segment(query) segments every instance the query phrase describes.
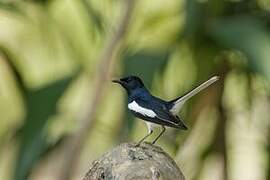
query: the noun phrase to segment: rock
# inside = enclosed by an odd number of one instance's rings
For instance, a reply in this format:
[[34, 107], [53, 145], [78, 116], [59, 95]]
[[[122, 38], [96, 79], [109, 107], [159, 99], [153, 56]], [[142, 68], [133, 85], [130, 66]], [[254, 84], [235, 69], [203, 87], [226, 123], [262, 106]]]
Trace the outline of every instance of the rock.
[[137, 147], [132, 143], [124, 143], [114, 148], [93, 162], [83, 180], [147, 180], [183, 180], [185, 179], [183, 174], [177, 165], [171, 157], [159, 147], [153, 145], [149, 143], [143, 143]]

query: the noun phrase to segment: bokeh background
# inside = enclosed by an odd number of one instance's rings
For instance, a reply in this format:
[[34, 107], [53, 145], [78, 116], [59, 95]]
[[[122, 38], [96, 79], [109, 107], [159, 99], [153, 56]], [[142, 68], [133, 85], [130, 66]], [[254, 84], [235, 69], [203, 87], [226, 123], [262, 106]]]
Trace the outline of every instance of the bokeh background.
[[180, 114], [189, 128], [188, 132], [169, 128], [157, 144], [172, 156], [189, 180], [270, 180], [270, 100], [269, 96], [270, 66], [270, 0], [88, 0], [0, 0], [0, 180], [31, 180], [82, 179], [92, 161], [119, 143], [139, 140], [148, 131], [142, 121], [134, 118], [128, 113], [126, 105], [126, 95], [123, 89], [111, 83], [111, 79], [131, 74], [140, 76], [154, 95], [170, 100], [184, 93], [214, 75], [219, 75], [222, 79], [190, 100], [184, 107]]

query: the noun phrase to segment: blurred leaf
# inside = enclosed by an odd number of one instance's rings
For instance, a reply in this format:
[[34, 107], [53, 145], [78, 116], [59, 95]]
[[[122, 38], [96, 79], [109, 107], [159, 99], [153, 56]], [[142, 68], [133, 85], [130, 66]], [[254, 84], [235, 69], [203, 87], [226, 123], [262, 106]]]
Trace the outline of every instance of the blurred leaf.
[[[93, 21], [93, 22], [97, 28], [100, 33], [103, 33], [104, 31], [104, 27], [102, 23], [102, 18], [98, 11], [97, 11], [93, 8], [92, 3], [86, 0], [81, 0], [81, 2], [86, 11], [89, 18], [89, 20]], [[89, 29], [91, 26], [92, 25], [89, 25]]]
[[10, 69], [15, 77], [17, 84], [22, 93], [26, 92], [25, 91], [25, 88], [22, 77], [21, 77], [19, 72], [17, 68], [14, 63], [13, 63], [16, 57], [9, 49], [4, 46], [0, 44], [0, 53], [2, 53], [5, 57], [5, 58], [7, 61], [7, 63]]
[[146, 86], [150, 87], [155, 73], [166, 65], [169, 54], [168, 52], [154, 52], [156, 53], [148, 52], [140, 52], [133, 54], [129, 54], [129, 53], [125, 56], [123, 61], [124, 63], [124, 72], [123, 76], [134, 75], [136, 75], [143, 79], [143, 81], [146, 85]]
[[20, 7], [19, 8], [18, 3], [10, 2], [1, 2], [0, 0], [0, 9], [1, 9], [11, 12], [17, 13], [21, 15], [25, 14], [24, 13]]
[[65, 134], [65, 135], [60, 136], [55, 142], [49, 143], [48, 144], [46, 147], [42, 152], [40, 156], [40, 158], [44, 158], [43, 159], [49, 156], [53, 151], [57, 149], [57, 147], [61, 146], [68, 140], [69, 136]]
[[[127, 54], [123, 59], [124, 67], [124, 71], [123, 76], [135, 75], [143, 79], [144, 84], [149, 88], [151, 87], [154, 76], [158, 71], [162, 71], [163, 69], [166, 65], [169, 54], [168, 52], [160, 52], [156, 53], [148, 52], [138, 52], [134, 54], [128, 53]], [[124, 118], [123, 119], [125, 120], [123, 126], [124, 124], [123, 130], [128, 130], [125, 132], [121, 132], [120, 137], [128, 137], [128, 135], [132, 129], [134, 124], [134, 118], [130, 113], [126, 113]]]
[[[16, 83], [17, 88], [20, 90], [20, 94], [24, 95], [25, 89], [23, 81], [18, 70], [14, 64], [13, 62], [14, 62], [15, 57], [11, 51], [10, 51], [5, 47], [0, 44], [0, 58], [1, 56], [5, 57], [2, 59], [5, 60], [8, 68], [13, 76]], [[5, 147], [5, 143], [7, 143], [6, 137], [8, 137], [9, 133], [11, 137], [10, 139], [11, 141], [15, 139], [20, 133], [21, 127], [14, 127], [14, 129], [12, 130], [7, 130], [8, 133], [4, 133], [6, 134], [2, 136], [0, 136], [0, 149], [1, 151], [2, 147]]]
[[223, 47], [231, 49], [235, 49], [240, 51], [244, 53], [248, 58], [249, 64], [250, 69], [261, 73], [265, 75], [270, 81], [270, 58], [269, 60], [270, 54], [270, 38], [269, 31], [264, 25], [264, 23], [256, 19], [249, 17], [232, 17], [234, 18], [220, 19], [216, 21], [210, 25], [208, 30], [209, 36], [213, 38], [217, 43]]
[[28, 174], [35, 163], [39, 159], [41, 154], [49, 147], [48, 143], [46, 141], [46, 124], [49, 117], [55, 113], [56, 106], [57, 102], [69, 84], [73, 77], [68, 77], [68, 78], [58, 81], [50, 85], [45, 87], [38, 90], [28, 90], [26, 93], [26, 101], [27, 113], [22, 131], [20, 142], [20, 146], [17, 164], [14, 179], [19, 180], [23, 180], [27, 179]]
[[31, 2], [38, 3], [46, 5], [50, 3], [50, 2], [54, 0], [24, 0], [27, 2]]
[[260, 7], [258, 6], [258, 2], [253, 0], [246, 0], [244, 1], [226, 1], [226, 14], [230, 15], [237, 14], [246, 14], [253, 13], [257, 11], [260, 11]]
[[193, 39], [194, 38], [193, 36], [200, 32], [201, 27], [203, 22], [204, 17], [203, 12], [203, 4], [199, 2], [196, 0], [186, 0], [186, 18], [185, 31], [185, 35], [189, 36], [188, 37]]
[[186, 14], [185, 19], [186, 17], [185, 32], [184, 36], [185, 35], [192, 39], [200, 38], [200, 36], [202, 36], [204, 32], [204, 24], [208, 22], [210, 17], [214, 17], [218, 16], [223, 13], [224, 1], [218, 1], [212, 0], [208, 1], [188, 0], [186, 0]]
[[46, 125], [48, 118], [54, 114], [56, 108], [57, 102], [71, 81], [71, 80], [75, 78], [78, 73], [79, 69], [72, 75], [64, 79], [58, 81], [40, 89], [34, 90], [28, 89], [25, 85], [22, 77], [19, 71], [14, 62], [16, 57], [9, 49], [4, 46], [0, 45], [0, 53], [4, 55], [11, 70], [16, 80], [18, 87], [22, 94], [25, 101], [26, 111], [26, 115], [23, 126], [18, 128], [15, 132], [14, 136], [20, 140], [20, 146], [14, 179], [19, 180], [27, 179], [29, 173], [33, 166], [41, 157], [50, 152], [57, 146], [61, 143], [64, 137], [59, 139], [60, 140], [52, 144], [47, 143], [46, 138]]

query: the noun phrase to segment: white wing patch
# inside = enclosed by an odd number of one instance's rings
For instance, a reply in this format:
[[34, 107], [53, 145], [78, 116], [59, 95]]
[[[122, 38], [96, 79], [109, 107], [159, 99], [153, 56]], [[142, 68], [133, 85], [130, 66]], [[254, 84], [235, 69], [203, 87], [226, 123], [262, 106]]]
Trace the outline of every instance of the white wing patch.
[[155, 112], [152, 110], [139, 106], [136, 102], [137, 101], [132, 101], [132, 102], [128, 104], [128, 108], [131, 110], [141, 114], [145, 116], [147, 116], [153, 118], [157, 116]]

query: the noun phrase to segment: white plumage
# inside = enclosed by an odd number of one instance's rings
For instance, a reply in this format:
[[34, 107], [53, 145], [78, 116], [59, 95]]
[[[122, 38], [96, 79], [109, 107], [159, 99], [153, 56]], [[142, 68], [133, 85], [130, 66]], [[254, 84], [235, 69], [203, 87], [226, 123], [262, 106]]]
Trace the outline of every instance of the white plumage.
[[147, 125], [148, 133], [149, 133], [155, 129], [156, 128], [160, 126], [160, 125], [147, 121], [145, 121], [146, 125]]
[[133, 111], [141, 114], [144, 116], [147, 116], [153, 118], [157, 116], [156, 113], [152, 110], [139, 106], [136, 102], [137, 101], [132, 101], [132, 102], [128, 104], [128, 108]]

